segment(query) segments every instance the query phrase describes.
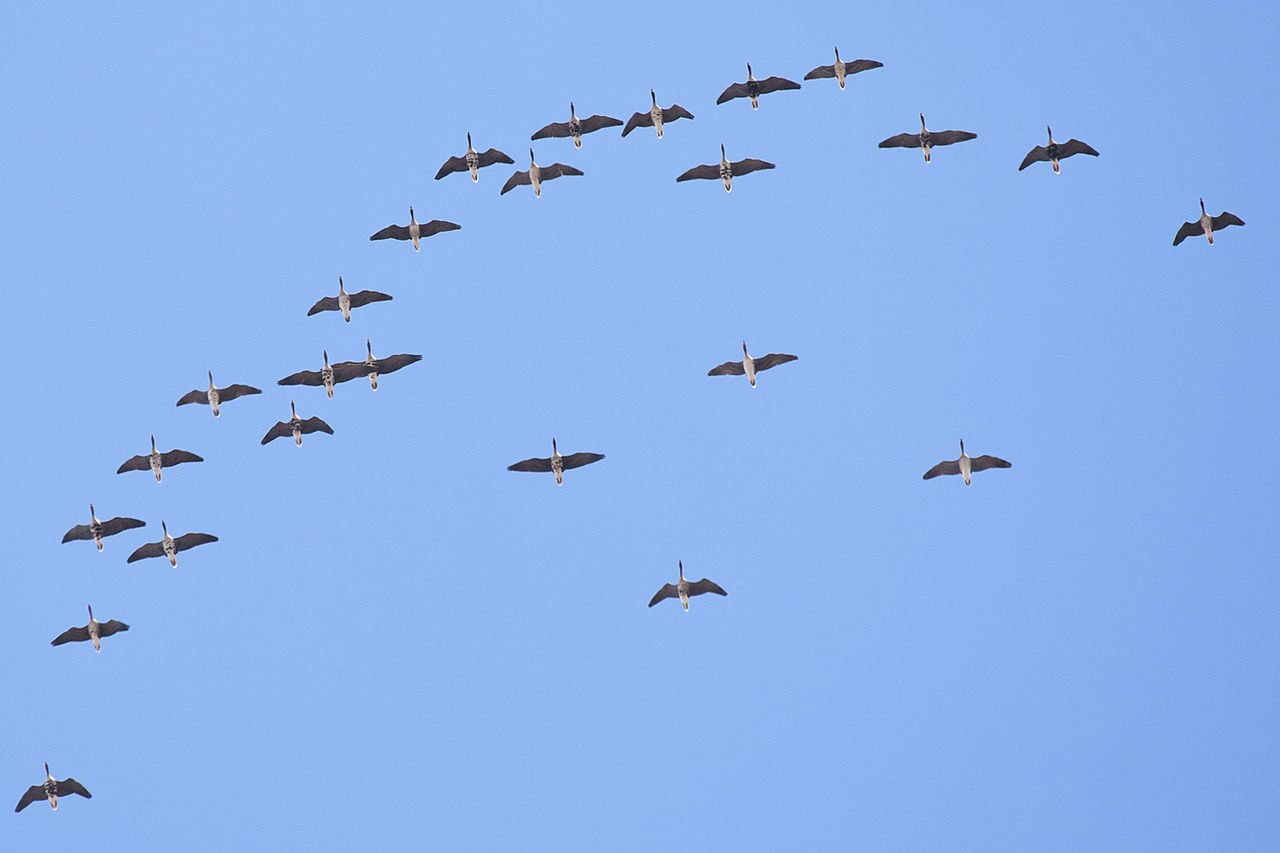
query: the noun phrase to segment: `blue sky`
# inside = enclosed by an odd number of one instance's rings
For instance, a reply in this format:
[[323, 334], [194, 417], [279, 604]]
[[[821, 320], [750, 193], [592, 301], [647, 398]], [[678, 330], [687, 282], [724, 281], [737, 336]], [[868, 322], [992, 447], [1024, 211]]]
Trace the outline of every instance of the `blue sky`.
[[[1264, 849], [1280, 845], [1275, 490], [1269, 481], [1277, 414], [1277, 194], [1265, 142], [1279, 136], [1270, 5], [1082, 4], [1074, 8], [804, 5], [739, 4], [733, 16], [660, 3], [620, 10], [589, 4], [464, 10], [141, 6], [118, 12], [67, 4], [4, 11], [5, 348], [17, 366], [0, 377], [9, 445], [1, 787], [15, 802], [47, 762], [95, 795], [5, 818], [0, 847], [124, 844], [130, 850], [320, 849]], [[657, 141], [650, 129], [534, 143], [539, 162], [576, 165], [586, 174], [498, 197], [511, 166], [431, 180], [471, 134], [525, 165], [532, 131], [577, 111], [626, 117], [648, 105], [648, 88], [695, 113]], [[713, 103], [746, 68], [799, 80], [836, 46], [885, 68], [747, 102]], [[283, 389], [276, 379], [332, 359], [362, 359], [366, 335], [377, 353], [425, 356], [379, 385]], [[124, 563], [135, 546], [158, 539], [160, 520], [221, 538], [178, 559]], [[916, 127], [921, 110], [932, 128], [974, 130], [977, 140], [934, 152], [877, 150], [878, 140]], [[149, 436], [206, 457], [165, 475], [113, 473]], [[1200, 197], [1248, 222], [1218, 240], [1168, 245]], [[778, 166], [733, 183], [674, 183], [687, 167], [716, 161], [722, 141], [732, 159], [757, 156]], [[91, 648], [47, 645], [91, 604], [133, 629]], [[1046, 126], [1091, 143], [1102, 155], [1015, 171]], [[148, 523], [105, 544], [58, 542], [88, 506]], [[759, 381], [705, 377], [746, 339], [752, 351], [798, 354]], [[550, 449], [608, 455], [565, 479], [506, 472], [507, 464]], [[211, 369], [218, 383], [247, 382], [266, 391], [222, 410], [173, 405]], [[680, 560], [730, 593], [645, 608]], [[413, 250], [366, 236], [408, 214], [462, 224]], [[967, 450], [1011, 459], [1013, 470], [921, 482], [965, 438]], [[352, 317], [304, 314], [342, 275], [350, 288], [393, 294]], [[337, 434], [258, 446], [292, 399]]]

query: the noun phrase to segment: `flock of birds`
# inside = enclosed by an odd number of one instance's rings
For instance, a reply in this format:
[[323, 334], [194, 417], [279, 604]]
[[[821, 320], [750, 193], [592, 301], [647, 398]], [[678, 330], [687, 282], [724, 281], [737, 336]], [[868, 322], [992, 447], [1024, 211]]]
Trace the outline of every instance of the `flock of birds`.
[[[572, 101], [568, 122], [553, 122], [534, 132], [530, 139], [569, 138], [581, 149], [583, 135], [622, 125], [623, 138], [639, 127], [653, 127], [660, 140], [666, 124], [695, 116], [679, 104], [661, 108], [652, 89], [650, 109], [635, 112], [626, 122], [601, 114], [579, 119]], [[366, 339], [366, 359], [331, 364], [325, 350], [321, 370], [300, 370], [277, 381], [280, 386], [323, 386], [331, 399], [336, 385], [366, 376], [376, 392], [379, 378], [421, 360], [422, 355], [403, 353], [379, 359], [373, 356], [371, 340]], [[928, 164], [934, 148], [976, 139], [976, 133], [959, 130], [930, 131], [921, 112], [920, 130], [893, 135], [879, 143], [879, 148], [919, 148]], [[551, 456], [529, 458], [508, 466], [508, 471], [552, 473], [558, 486], [563, 484], [565, 471], [599, 462], [605, 455], [589, 451], [562, 455], [553, 437]], [[751, 158], [730, 162], [722, 143], [720, 163], [697, 165], [677, 176], [676, 181], [720, 179], [728, 193], [733, 177], [775, 168], [773, 163]], [[218, 541], [216, 535], [194, 532], [173, 537], [162, 518], [162, 539], [136, 547], [126, 562], [165, 556], [176, 569], [178, 552]], [[105, 538], [146, 525], [142, 520], [126, 517], [99, 518], [90, 502], [90, 521], [68, 529], [61, 542], [92, 540], [102, 552]], [[1012, 467], [1009, 461], [990, 455], [969, 457], [961, 439], [959, 458], [939, 462], [923, 474], [923, 479], [959, 475], [968, 487], [975, 472]], [[746, 376], [750, 387], [756, 387], [758, 373], [797, 359], [795, 355], [776, 352], [753, 358], [742, 341], [742, 358], [727, 361], [709, 370], [708, 376]], [[204, 460], [187, 450], [160, 451], [152, 434], [150, 452], [133, 456], [120, 465], [117, 472], [150, 471], [159, 484], [165, 468]], [[460, 229], [461, 225], [443, 220], [418, 221], [411, 206], [408, 225], [390, 225], [369, 236], [372, 241], [391, 239], [411, 242], [416, 253], [426, 237]], [[478, 183], [479, 169], [498, 164], [515, 164], [511, 157], [495, 148], [477, 152], [468, 131], [466, 153], [446, 159], [434, 179], [465, 171]], [[800, 84], [778, 76], [756, 79], [748, 62], [746, 81], [727, 86], [715, 103], [747, 98], [755, 110], [762, 95], [801, 88]], [[1018, 167], [1020, 171], [1037, 162], [1049, 162], [1057, 175], [1061, 161], [1077, 154], [1099, 155], [1095, 148], [1075, 138], [1057, 143], [1049, 127], [1047, 144], [1034, 146]], [[16, 806], [18, 813], [37, 800], [47, 800], [56, 811], [59, 797], [76, 794], [90, 799], [91, 793], [73, 778], [55, 779], [45, 762], [46, 781], [29, 787]], [[518, 186], [530, 186], [539, 197], [542, 183], [559, 177], [584, 175], [580, 169], [560, 163], [539, 166], [530, 148], [530, 167], [513, 173], [500, 189], [503, 195]], [[349, 324], [352, 310], [393, 297], [371, 289], [349, 294], [340, 275], [338, 294], [316, 300], [306, 316], [337, 310]], [[190, 390], [175, 405], [207, 404], [217, 418], [221, 405], [241, 397], [262, 394], [261, 389], [240, 383], [217, 388], [210, 370], [207, 388]], [[707, 578], [691, 581], [686, 578], [679, 560], [677, 583], [665, 583], [650, 600], [649, 608], [668, 598], [677, 598], [687, 613], [691, 597], [707, 593], [727, 596], [726, 590]], [[119, 620], [97, 621], [90, 604], [88, 624], [67, 629], [51, 641], [52, 646], [89, 641], [98, 652], [103, 639], [130, 629]], [[1203, 236], [1212, 245], [1216, 231], [1246, 223], [1230, 211], [1210, 216], [1201, 197], [1199, 219], [1182, 223], [1172, 243], [1175, 247], [1189, 237]], [[299, 448], [304, 435], [320, 432], [333, 435], [333, 429], [320, 417], [301, 418], [292, 399], [290, 420], [276, 422], [260, 441], [262, 445], [291, 435]], [[804, 80], [835, 78], [842, 91], [850, 75], [881, 67], [879, 60], [842, 61], [837, 47], [833, 64], [819, 65], [805, 75]]]

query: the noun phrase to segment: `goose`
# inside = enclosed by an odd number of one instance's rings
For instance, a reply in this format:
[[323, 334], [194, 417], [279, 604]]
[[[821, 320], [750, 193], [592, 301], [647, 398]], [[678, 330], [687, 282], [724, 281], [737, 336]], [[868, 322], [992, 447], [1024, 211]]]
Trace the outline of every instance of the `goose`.
[[356, 308], [376, 302], [392, 300], [392, 296], [378, 291], [364, 290], [349, 295], [345, 290], [342, 276], [339, 276], [339, 294], [335, 297], [325, 297], [316, 302], [307, 313], [308, 317], [324, 311], [341, 311], [344, 321], [349, 323], [351, 318], [350, 310]]
[[761, 371], [769, 369], [780, 364], [786, 363], [798, 359], [796, 355], [771, 353], [758, 358], [751, 357], [748, 353], [745, 339], [742, 344], [743, 356], [742, 361], [728, 361], [710, 370], [707, 376], [732, 375], [746, 375], [751, 387], [756, 387], [756, 374]]
[[298, 447], [302, 446], [302, 435], [319, 431], [332, 435], [334, 431], [327, 423], [318, 417], [313, 417], [303, 420], [297, 415], [294, 401], [291, 400], [291, 419], [286, 422], [277, 422], [268, 432], [260, 442], [264, 446], [274, 439], [292, 435]]
[[1204, 198], [1200, 198], [1201, 215], [1197, 221], [1184, 222], [1178, 231], [1173, 242], [1173, 246], [1177, 246], [1188, 237], [1194, 237], [1203, 234], [1211, 246], [1214, 241], [1214, 232], [1231, 225], [1244, 226], [1244, 221], [1234, 214], [1225, 211], [1214, 217], [1210, 217], [1205, 209]]
[[411, 241], [415, 252], [420, 251], [420, 240], [442, 232], [458, 230], [462, 227], [454, 222], [442, 220], [431, 220], [422, 224], [416, 221], [413, 208], [410, 206], [410, 223], [406, 226], [390, 225], [371, 235], [369, 239], [373, 241], [386, 239], [407, 240]]
[[278, 380], [278, 384], [284, 386], [295, 385], [324, 386], [328, 397], [332, 398], [336, 384], [348, 381], [368, 374], [369, 366], [362, 362], [343, 362], [336, 365], [330, 365], [326, 351], [324, 351], [324, 365], [320, 371], [300, 371]]
[[334, 366], [335, 372], [349, 366], [352, 370], [367, 369], [372, 389], [377, 391], [379, 375], [394, 372], [408, 365], [422, 360], [422, 354], [398, 354], [379, 359], [373, 357], [371, 349], [371, 340], [366, 338], [367, 356], [363, 362], [344, 362]]
[[172, 567], [177, 568], [177, 553], [201, 545], [218, 541], [217, 537], [209, 534], [201, 533], [189, 533], [176, 537], [171, 536], [168, 532], [166, 522], [162, 520], [163, 539], [159, 542], [147, 543], [136, 549], [127, 559], [126, 563], [132, 563], [143, 559], [163, 556], [167, 557]]
[[125, 461], [117, 470], [117, 475], [130, 471], [144, 471], [149, 468], [154, 475], [156, 482], [160, 483], [162, 478], [161, 469], [188, 462], [204, 462], [203, 458], [193, 453], [183, 450], [177, 449], [162, 453], [157, 450], [153, 433], [151, 439], [151, 449], [150, 454], [136, 455]]
[[494, 148], [489, 149], [482, 153], [476, 151], [472, 145], [471, 135], [468, 130], [467, 137], [467, 152], [463, 155], [448, 158], [435, 175], [435, 180], [439, 180], [449, 174], [456, 172], [469, 171], [473, 182], [478, 182], [478, 169], [499, 163], [510, 164], [515, 163], [508, 155]]
[[994, 468], [1011, 468], [1011, 463], [999, 458], [987, 455], [975, 457], [969, 457], [965, 452], [963, 439], [960, 443], [961, 454], [958, 460], [949, 460], [940, 462], [931, 468], [923, 475], [923, 479], [927, 480], [943, 475], [962, 475], [966, 486], [971, 486], [971, 473]]
[[932, 132], [927, 129], [923, 112], [920, 116], [922, 130], [918, 133], [903, 133], [888, 138], [879, 143], [880, 148], [900, 147], [907, 148], [922, 148], [925, 162], [929, 163], [931, 159], [931, 148], [975, 139], [977, 134], [966, 131], [951, 130]]
[[145, 522], [137, 519], [125, 517], [114, 517], [105, 521], [98, 520], [92, 502], [90, 506], [91, 522], [87, 524], [76, 525], [65, 533], [61, 543], [79, 540], [93, 540], [99, 552], [103, 551], [103, 539], [127, 530], [145, 526]]
[[89, 621], [86, 626], [69, 628], [51, 641], [52, 647], [72, 642], [92, 641], [95, 652], [101, 652], [101, 638], [110, 636], [116, 633], [130, 630], [128, 625], [114, 619], [100, 623], [94, 618], [91, 605], [88, 605]]
[[731, 191], [731, 180], [734, 175], [744, 175], [754, 171], [771, 169], [775, 168], [775, 164], [761, 160], [750, 158], [731, 163], [727, 160], [723, 143], [720, 145], [722, 154], [721, 161], [718, 165], [702, 165], [691, 168], [675, 179], [680, 182], [696, 179], [721, 179], [727, 192]]
[[634, 129], [641, 126], [652, 126], [656, 129], [657, 138], [662, 139], [664, 123], [668, 123], [683, 118], [692, 120], [694, 116], [681, 106], [676, 104], [664, 109], [657, 105], [655, 92], [651, 88], [651, 98], [652, 106], [647, 112], [635, 112], [627, 122], [620, 136], [625, 137]]
[[1099, 156], [1098, 152], [1086, 143], [1073, 138], [1064, 143], [1059, 143], [1054, 140], [1051, 127], [1047, 125], [1048, 137], [1048, 144], [1044, 146], [1035, 146], [1026, 156], [1019, 167], [1019, 171], [1024, 170], [1034, 162], [1049, 161], [1055, 174], [1060, 174], [1060, 160], [1078, 154], [1087, 154], [1093, 156]]
[[210, 370], [208, 374], [209, 380], [209, 385], [207, 390], [196, 389], [189, 392], [177, 401], [176, 405], [181, 406], [194, 403], [206, 404], [210, 405], [215, 418], [219, 416], [219, 405], [242, 396], [261, 394], [261, 390], [252, 386], [241, 384], [233, 384], [224, 388], [215, 388]]
[[52, 808], [56, 812], [58, 798], [74, 794], [87, 798], [92, 798], [92, 794], [73, 778], [58, 780], [50, 773], [47, 762], [45, 762], [46, 780], [41, 784], [31, 786], [22, 797], [15, 808], [15, 812], [19, 812], [35, 801], [48, 799]]
[[678, 561], [678, 569], [679, 575], [677, 584], [667, 583], [657, 591], [649, 603], [650, 608], [665, 599], [678, 597], [685, 612], [689, 611], [689, 597], [711, 592], [722, 596], [727, 596], [727, 592], [716, 583], [706, 578], [691, 582], [684, 577], [682, 561]]
[[750, 63], [747, 63], [748, 77], [747, 81], [742, 83], [735, 83], [726, 88], [716, 101], [717, 105], [722, 104], [734, 99], [745, 97], [749, 98], [753, 110], [758, 108], [758, 97], [763, 94], [779, 91], [800, 89], [802, 85], [781, 77], [773, 76], [760, 80], [756, 80], [753, 75]]
[[540, 166], [535, 162], [533, 152], [530, 148], [530, 160], [531, 164], [529, 170], [514, 172], [501, 189], [500, 195], [505, 194], [517, 186], [524, 185], [532, 185], [535, 197], [540, 197], [540, 189], [542, 182], [554, 179], [563, 176], [581, 176], [585, 174], [579, 169], [559, 163], [554, 163], [547, 166]]
[[563, 471], [584, 466], [598, 461], [604, 458], [604, 454], [581, 452], [561, 457], [554, 436], [552, 440], [553, 448], [552, 456], [548, 458], [532, 458], [521, 461], [508, 466], [507, 470], [525, 472], [553, 472], [557, 485], [563, 485]]
[[553, 122], [538, 130], [531, 136], [531, 140], [537, 140], [547, 138], [556, 138], [571, 137], [576, 148], [581, 148], [581, 138], [585, 134], [613, 126], [620, 126], [624, 123], [619, 119], [604, 115], [597, 114], [581, 120], [576, 116], [574, 104], [571, 100], [570, 120], [566, 122]]
[[848, 62], [841, 61], [837, 47], [836, 46], [835, 50], [836, 62], [831, 65], [820, 65], [805, 75], [803, 79], [808, 80], [835, 77], [841, 90], [845, 89], [846, 76], [876, 68], [883, 67], [883, 63], [874, 60], [860, 59]]

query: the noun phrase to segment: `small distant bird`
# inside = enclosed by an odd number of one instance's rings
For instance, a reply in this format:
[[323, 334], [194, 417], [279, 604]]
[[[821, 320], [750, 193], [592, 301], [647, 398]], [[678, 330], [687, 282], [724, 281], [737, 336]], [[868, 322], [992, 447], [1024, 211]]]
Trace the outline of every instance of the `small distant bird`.
[[145, 522], [137, 519], [125, 517], [114, 517], [105, 521], [100, 521], [96, 516], [93, 504], [90, 503], [91, 522], [87, 524], [76, 525], [68, 531], [61, 540], [64, 544], [71, 541], [92, 539], [95, 543], [98, 551], [103, 551], [103, 539], [127, 530], [145, 526]]
[[549, 124], [537, 131], [531, 136], [531, 140], [537, 140], [545, 138], [556, 138], [571, 137], [576, 148], [581, 148], [581, 138], [585, 134], [597, 131], [604, 128], [615, 126], [620, 126], [624, 123], [619, 119], [604, 115], [597, 114], [585, 119], [580, 119], [576, 116], [574, 104], [571, 100], [571, 113], [569, 122], [554, 122]]
[[970, 458], [965, 452], [963, 439], [960, 442], [961, 454], [958, 460], [942, 461], [930, 469], [923, 475], [923, 479], [927, 480], [943, 475], [962, 475], [966, 486], [971, 485], [971, 473], [994, 468], [1011, 468], [1011, 463], [996, 457], [985, 455]]
[[322, 369], [318, 371], [303, 370], [278, 380], [278, 384], [284, 386], [294, 385], [317, 386], [324, 386], [328, 397], [333, 398], [334, 385], [368, 375], [370, 368], [364, 362], [343, 362], [337, 365], [330, 365], [327, 355], [327, 351], [323, 351], [324, 363]]
[[378, 291], [364, 290], [349, 295], [345, 290], [342, 276], [339, 276], [340, 291], [336, 297], [325, 297], [316, 302], [307, 313], [308, 317], [324, 311], [341, 311], [344, 321], [349, 323], [351, 318], [350, 313], [351, 309], [360, 307], [376, 302], [392, 300], [392, 296]]
[[482, 153], [478, 152], [473, 148], [470, 131], [467, 135], [468, 148], [464, 155], [447, 158], [435, 176], [435, 180], [439, 180], [449, 174], [456, 172], [469, 171], [473, 182], [478, 182], [478, 169], [500, 163], [511, 164], [515, 163], [509, 156], [495, 148], [491, 148]]
[[62, 780], [55, 779], [49, 771], [47, 762], [45, 761], [46, 779], [43, 784], [31, 786], [22, 797], [15, 808], [15, 812], [19, 812], [35, 801], [48, 799], [52, 808], [56, 812], [58, 798], [74, 794], [87, 798], [92, 798], [92, 794], [73, 778]]
[[553, 472], [557, 485], [563, 485], [563, 471], [584, 466], [598, 461], [604, 458], [604, 454], [584, 452], [563, 456], [558, 452], [555, 438], [553, 438], [553, 455], [548, 458], [531, 458], [510, 465], [507, 470], [523, 472]]
[[859, 59], [845, 63], [840, 58], [837, 46], [835, 50], [836, 62], [831, 65], [820, 65], [805, 75], [805, 80], [835, 77], [841, 90], [845, 89], [846, 76], [876, 68], [883, 67], [883, 63], [873, 60]]
[[408, 365], [422, 360], [422, 355], [402, 353], [379, 359], [373, 358], [371, 348], [371, 339], [366, 339], [367, 357], [363, 362], [344, 362], [334, 365], [334, 371], [349, 369], [354, 371], [362, 369], [366, 369], [373, 390], [377, 391], [379, 375], [394, 372]]
[[1214, 217], [1210, 217], [1206, 212], [1203, 198], [1200, 198], [1201, 216], [1197, 221], [1184, 222], [1177, 233], [1173, 242], [1173, 246], [1177, 246], [1188, 237], [1204, 235], [1211, 246], [1214, 241], [1214, 232], [1232, 225], [1241, 226], [1245, 225], [1244, 221], [1234, 214], [1225, 211]]
[[151, 450], [149, 454], [137, 455], [125, 461], [117, 470], [117, 475], [129, 471], [144, 471], [149, 468], [153, 474], [157, 483], [161, 482], [162, 478], [161, 469], [184, 463], [205, 461], [199, 455], [183, 450], [177, 449], [162, 453], [157, 450], [153, 433], [151, 439]]
[[563, 176], [583, 176], [583, 172], [577, 168], [558, 163], [554, 163], [547, 166], [540, 166], [535, 162], [533, 152], [530, 148], [530, 158], [531, 164], [528, 170], [514, 172], [501, 189], [500, 195], [505, 194], [517, 186], [526, 185], [532, 185], [535, 197], [540, 197], [540, 190], [542, 182], [551, 180]]
[[920, 116], [922, 130], [918, 133], [903, 133], [888, 138], [879, 143], [880, 148], [902, 147], [907, 148], [922, 148], [925, 162], [929, 163], [931, 159], [931, 148], [938, 146], [942, 146], [975, 139], [977, 135], [973, 132], [952, 130], [932, 132], [927, 129], [923, 112]]
[[91, 605], [88, 605], [89, 621], [87, 625], [82, 627], [71, 627], [51, 641], [51, 645], [56, 646], [72, 642], [92, 641], [95, 652], [100, 652], [101, 648], [100, 639], [121, 632], [129, 630], [129, 625], [114, 619], [101, 623], [94, 618]]
[[242, 384], [235, 384], [222, 388], [216, 388], [213, 383], [211, 371], [209, 371], [209, 386], [207, 390], [196, 389], [189, 392], [177, 401], [177, 406], [195, 403], [206, 404], [210, 405], [214, 416], [219, 417], [219, 404], [244, 396], [262, 394], [261, 389]]
[[743, 356], [742, 361], [728, 361], [710, 370], [707, 376], [732, 375], [746, 375], [751, 386], [756, 388], [756, 374], [761, 371], [769, 369], [780, 364], [786, 363], [798, 359], [796, 355], [771, 353], [758, 358], [753, 358], [748, 353], [745, 339], [742, 344]]
[[773, 76], [760, 80], [756, 80], [753, 75], [750, 63], [747, 63], [748, 79], [742, 83], [735, 83], [726, 88], [716, 101], [717, 105], [725, 103], [733, 99], [745, 97], [749, 98], [753, 109], [758, 109], [758, 97], [763, 94], [786, 90], [797, 90], [801, 88], [800, 84], [784, 78]]
[[676, 104], [664, 109], [657, 105], [655, 92], [651, 88], [651, 98], [652, 106], [648, 112], [635, 112], [627, 122], [620, 136], [625, 137], [634, 129], [641, 126], [654, 126], [658, 138], [662, 140], [664, 124], [683, 118], [692, 120], [694, 116], [681, 106]]
[[1023, 170], [1034, 162], [1049, 161], [1055, 174], [1060, 174], [1060, 161], [1076, 154], [1087, 154], [1093, 156], [1099, 156], [1097, 151], [1087, 144], [1077, 139], [1073, 138], [1064, 143], [1058, 143], [1053, 138], [1051, 127], [1047, 126], [1048, 134], [1048, 145], [1042, 146], [1035, 146], [1026, 156], [1019, 167], [1019, 171]]
[[332, 435], [334, 431], [327, 423], [318, 417], [313, 417], [303, 420], [296, 413], [296, 407], [291, 399], [291, 419], [287, 422], [277, 422], [268, 432], [260, 442], [264, 446], [274, 439], [292, 435], [298, 447], [302, 447], [302, 435], [317, 432], [322, 432]]
[[666, 583], [653, 597], [647, 606], [652, 607], [664, 599], [678, 597], [685, 612], [689, 611], [689, 597], [711, 592], [722, 596], [727, 596], [726, 591], [713, 581], [705, 578], [692, 582], [687, 581], [683, 574], [682, 561], [678, 561], [679, 578], [676, 584]]
[[730, 163], [726, 158], [723, 142], [721, 148], [722, 156], [719, 165], [702, 165], [691, 168], [675, 179], [680, 182], [696, 179], [721, 179], [727, 192], [731, 191], [731, 182], [734, 175], [744, 175], [757, 170], [769, 170], [775, 168], [775, 164], [762, 160], [749, 158]]
[[176, 568], [177, 564], [176, 556], [178, 552], [191, 549], [199, 545], [206, 544], [218, 541], [217, 537], [209, 534], [201, 533], [188, 533], [174, 538], [168, 533], [166, 522], [162, 520], [163, 539], [159, 542], [147, 543], [136, 549], [127, 559], [127, 563], [132, 563], [143, 559], [163, 556], [167, 557], [172, 567]]
[[390, 225], [371, 235], [369, 239], [373, 241], [386, 239], [407, 240], [411, 241], [415, 252], [420, 251], [420, 240], [442, 232], [458, 230], [462, 227], [454, 222], [442, 220], [431, 220], [422, 224], [416, 221], [413, 208], [410, 206], [410, 223], [406, 226]]

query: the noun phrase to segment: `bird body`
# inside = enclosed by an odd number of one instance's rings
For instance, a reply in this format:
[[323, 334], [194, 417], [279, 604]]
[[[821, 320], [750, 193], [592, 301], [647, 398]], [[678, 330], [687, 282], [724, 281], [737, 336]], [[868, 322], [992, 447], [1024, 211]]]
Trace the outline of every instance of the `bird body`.
[[879, 143], [880, 148], [902, 147], [909, 148], [922, 148], [926, 164], [931, 162], [931, 151], [933, 147], [953, 144], [959, 142], [971, 140], [976, 138], [976, 134], [971, 132], [952, 130], [932, 132], [928, 130], [923, 113], [920, 113], [921, 129], [919, 133], [902, 133], [886, 139]]
[[683, 118], [694, 119], [693, 115], [680, 105], [675, 104], [665, 109], [659, 107], [656, 101], [656, 94], [651, 88], [651, 108], [647, 111], [634, 113], [627, 122], [621, 134], [624, 138], [638, 126], [654, 126], [658, 138], [662, 140], [664, 133], [664, 124]]
[[89, 621], [87, 625], [82, 627], [71, 627], [51, 641], [51, 645], [56, 646], [71, 642], [82, 642], [91, 639], [95, 652], [101, 652], [101, 638], [110, 636], [116, 633], [130, 630], [128, 625], [113, 619], [103, 623], [98, 622], [94, 617], [91, 605], [88, 605]]
[[940, 462], [922, 476], [926, 480], [945, 475], [961, 475], [966, 486], [970, 486], [972, 473], [993, 468], [1011, 468], [1011, 463], [997, 457], [986, 455], [975, 457], [969, 457], [965, 451], [962, 438], [960, 442], [961, 453], [958, 460], [948, 460]]
[[676, 584], [668, 583], [661, 587], [648, 604], [651, 608], [661, 601], [670, 598], [678, 598], [685, 612], [689, 611], [689, 597], [711, 592], [723, 596], [728, 595], [717, 583], [705, 578], [691, 582], [687, 580], [683, 574], [682, 561], [678, 561], [678, 580]]
[[35, 801], [46, 799], [50, 802], [52, 810], [57, 811], [58, 798], [74, 794], [87, 798], [92, 798], [92, 794], [74, 779], [69, 777], [63, 780], [56, 780], [49, 771], [47, 762], [45, 762], [46, 780], [41, 784], [31, 786], [24, 794], [15, 808], [15, 812], [19, 812]]
[[208, 372], [209, 384], [207, 390], [196, 389], [189, 392], [177, 401], [177, 406], [195, 403], [206, 403], [210, 406], [215, 417], [219, 417], [219, 405], [242, 396], [261, 394], [261, 390], [251, 386], [240, 384], [234, 384], [221, 389], [214, 386], [211, 371]]
[[124, 462], [117, 470], [117, 475], [129, 471], [150, 469], [154, 476], [157, 483], [162, 482], [162, 468], [189, 462], [203, 462], [202, 458], [190, 452], [177, 449], [163, 453], [159, 452], [156, 446], [154, 435], [151, 435], [151, 449], [149, 453], [134, 456]]
[[93, 540], [99, 552], [103, 551], [103, 538], [130, 529], [145, 526], [145, 522], [140, 520], [126, 517], [115, 517], [104, 521], [98, 520], [92, 503], [90, 504], [91, 520], [89, 524], [76, 525], [67, 532], [62, 539], [62, 543], [79, 540]]
[[417, 222], [412, 205], [410, 211], [410, 222], [407, 226], [391, 225], [384, 228], [370, 236], [371, 241], [387, 239], [406, 240], [411, 241], [415, 252], [420, 251], [420, 241], [435, 234], [447, 231], [459, 230], [461, 226], [455, 223], [443, 220], [433, 220], [423, 223]]
[[691, 168], [676, 178], [677, 182], [699, 179], [711, 179], [720, 178], [727, 192], [731, 191], [732, 178], [736, 175], [744, 175], [754, 171], [771, 169], [775, 168], [775, 164], [753, 158], [749, 158], [734, 162], [728, 161], [723, 143], [721, 145], [721, 162], [717, 165], [702, 165]]
[[511, 471], [532, 472], [551, 472], [555, 477], [557, 485], [563, 485], [563, 471], [590, 464], [603, 459], [605, 455], [597, 453], [581, 452], [563, 456], [559, 453], [555, 437], [553, 439], [553, 452], [550, 458], [530, 458], [510, 465], [507, 470]]
[[770, 353], [759, 358], [753, 358], [749, 354], [744, 340], [742, 344], [743, 356], [742, 361], [728, 361], [708, 371], [708, 376], [731, 375], [746, 375], [751, 387], [756, 387], [756, 376], [758, 372], [769, 369], [780, 364], [796, 360], [798, 356], [787, 354]]
[[1054, 140], [1051, 128], [1047, 126], [1048, 136], [1048, 144], [1044, 146], [1035, 146], [1026, 156], [1019, 167], [1019, 171], [1023, 170], [1033, 163], [1046, 160], [1051, 163], [1054, 174], [1060, 174], [1060, 161], [1076, 154], [1086, 154], [1098, 157], [1098, 152], [1086, 143], [1073, 138], [1064, 143], [1059, 143]]
[[796, 90], [802, 88], [799, 84], [781, 77], [773, 76], [760, 80], [754, 78], [750, 63], [747, 63], [748, 79], [743, 83], [735, 83], [726, 88], [717, 100], [717, 104], [722, 104], [730, 100], [747, 96], [753, 109], [758, 109], [758, 99], [760, 95], [782, 90]]
[[1214, 218], [1208, 215], [1202, 197], [1200, 200], [1201, 214], [1198, 220], [1183, 223], [1176, 235], [1172, 245], [1177, 246], [1188, 237], [1204, 235], [1211, 246], [1214, 242], [1214, 232], [1232, 225], [1243, 226], [1245, 222], [1234, 214], [1224, 211]]
[[836, 60], [834, 64], [818, 66], [804, 76], [804, 80], [835, 77], [841, 90], [845, 89], [847, 76], [874, 68], [883, 67], [883, 63], [878, 61], [862, 59], [846, 62], [841, 60], [837, 47], [835, 51]]

